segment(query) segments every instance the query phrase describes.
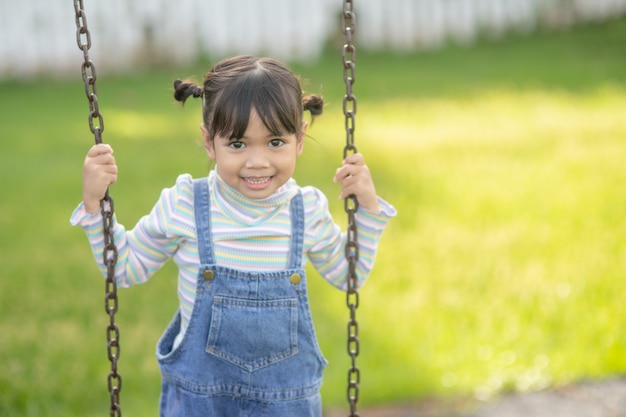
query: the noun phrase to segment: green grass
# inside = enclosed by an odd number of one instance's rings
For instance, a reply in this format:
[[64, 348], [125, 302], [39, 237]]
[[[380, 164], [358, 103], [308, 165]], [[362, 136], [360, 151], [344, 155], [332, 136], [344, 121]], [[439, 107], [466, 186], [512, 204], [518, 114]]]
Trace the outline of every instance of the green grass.
[[[395, 204], [400, 214], [389, 226], [382, 241], [375, 271], [362, 293], [358, 314], [361, 342], [362, 404], [467, 396], [484, 399], [508, 390], [532, 390], [588, 378], [601, 378], [626, 372], [626, 331], [623, 327], [626, 260], [626, 55], [626, 19], [570, 31], [411, 55], [358, 53], [356, 90], [358, 98], [357, 144], [368, 160], [380, 195]], [[68, 217], [80, 198], [82, 159], [92, 140], [87, 127], [87, 105], [79, 75], [79, 55], [77, 51], [77, 75], [70, 80], [6, 81], [0, 83], [0, 175], [2, 179], [0, 212], [0, 416], [96, 416], [107, 411], [104, 287], [82, 232], [69, 226]], [[121, 172], [119, 183], [111, 189], [119, 219], [129, 227], [150, 209], [162, 187], [170, 186], [181, 171], [203, 176], [210, 166], [199, 142], [199, 102], [179, 108], [169, 96], [172, 78], [203, 73], [203, 68], [142, 71], [122, 77], [99, 72], [98, 89], [105, 122], [105, 140], [114, 145]], [[174, 266], [168, 265], [145, 285], [120, 292], [122, 407], [126, 416], [156, 416], [160, 379], [154, 356], [155, 342], [176, 308]], [[343, 122], [341, 112], [342, 83], [339, 56], [334, 52], [315, 64], [295, 66], [311, 91], [324, 93], [328, 104], [325, 115], [315, 122], [295, 176], [301, 184], [314, 184], [327, 193], [339, 222], [345, 224], [332, 175], [341, 158]], [[322, 348], [330, 361], [323, 390], [326, 406], [344, 405], [348, 362], [345, 345], [347, 313], [344, 295], [315, 278], [311, 283], [314, 315]]]

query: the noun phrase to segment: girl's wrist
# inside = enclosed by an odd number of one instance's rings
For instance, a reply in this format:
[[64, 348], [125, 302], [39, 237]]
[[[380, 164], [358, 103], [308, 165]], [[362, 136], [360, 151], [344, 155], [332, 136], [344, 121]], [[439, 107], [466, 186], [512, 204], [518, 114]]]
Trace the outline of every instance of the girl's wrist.
[[100, 206], [100, 202], [99, 201], [95, 202], [93, 201], [83, 200], [83, 204], [86, 212], [90, 214], [94, 214], [95, 213], [99, 210]]

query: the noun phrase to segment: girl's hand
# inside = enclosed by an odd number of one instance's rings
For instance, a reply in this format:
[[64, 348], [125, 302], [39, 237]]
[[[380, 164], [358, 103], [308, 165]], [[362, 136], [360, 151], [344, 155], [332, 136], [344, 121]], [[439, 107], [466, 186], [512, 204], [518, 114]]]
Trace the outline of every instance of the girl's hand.
[[360, 206], [371, 211], [380, 211], [377, 196], [372, 178], [369, 170], [365, 163], [362, 155], [358, 153], [348, 156], [343, 162], [342, 166], [338, 168], [333, 179], [334, 182], [341, 182], [341, 193], [340, 198], [343, 199], [354, 193]]
[[100, 200], [104, 197], [107, 187], [117, 181], [117, 177], [118, 169], [113, 154], [113, 150], [108, 144], [96, 144], [88, 152], [84, 161], [83, 176], [83, 201], [85, 209], [88, 213], [95, 213], [100, 207]]

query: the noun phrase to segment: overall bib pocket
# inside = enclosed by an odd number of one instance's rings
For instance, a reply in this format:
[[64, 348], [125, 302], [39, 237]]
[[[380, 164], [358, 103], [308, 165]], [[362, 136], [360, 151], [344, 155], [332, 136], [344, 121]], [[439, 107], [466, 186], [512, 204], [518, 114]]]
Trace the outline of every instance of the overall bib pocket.
[[254, 371], [292, 357], [298, 353], [298, 298], [251, 299], [228, 297], [215, 295], [212, 309], [212, 316], [206, 348], [206, 352], [250, 372]]

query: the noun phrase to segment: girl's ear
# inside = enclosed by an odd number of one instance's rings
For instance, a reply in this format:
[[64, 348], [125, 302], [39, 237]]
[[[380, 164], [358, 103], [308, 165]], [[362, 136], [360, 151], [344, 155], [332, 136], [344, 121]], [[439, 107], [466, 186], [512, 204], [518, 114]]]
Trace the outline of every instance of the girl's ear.
[[303, 153], [304, 143], [304, 138], [309, 125], [307, 121], [303, 121], [301, 131], [298, 138], [297, 139], [297, 146], [296, 150], [297, 156], [299, 156]]
[[204, 141], [204, 146], [207, 153], [210, 159], [215, 160], [215, 151], [214, 144], [213, 140], [204, 124], [201, 124], [200, 127]]

